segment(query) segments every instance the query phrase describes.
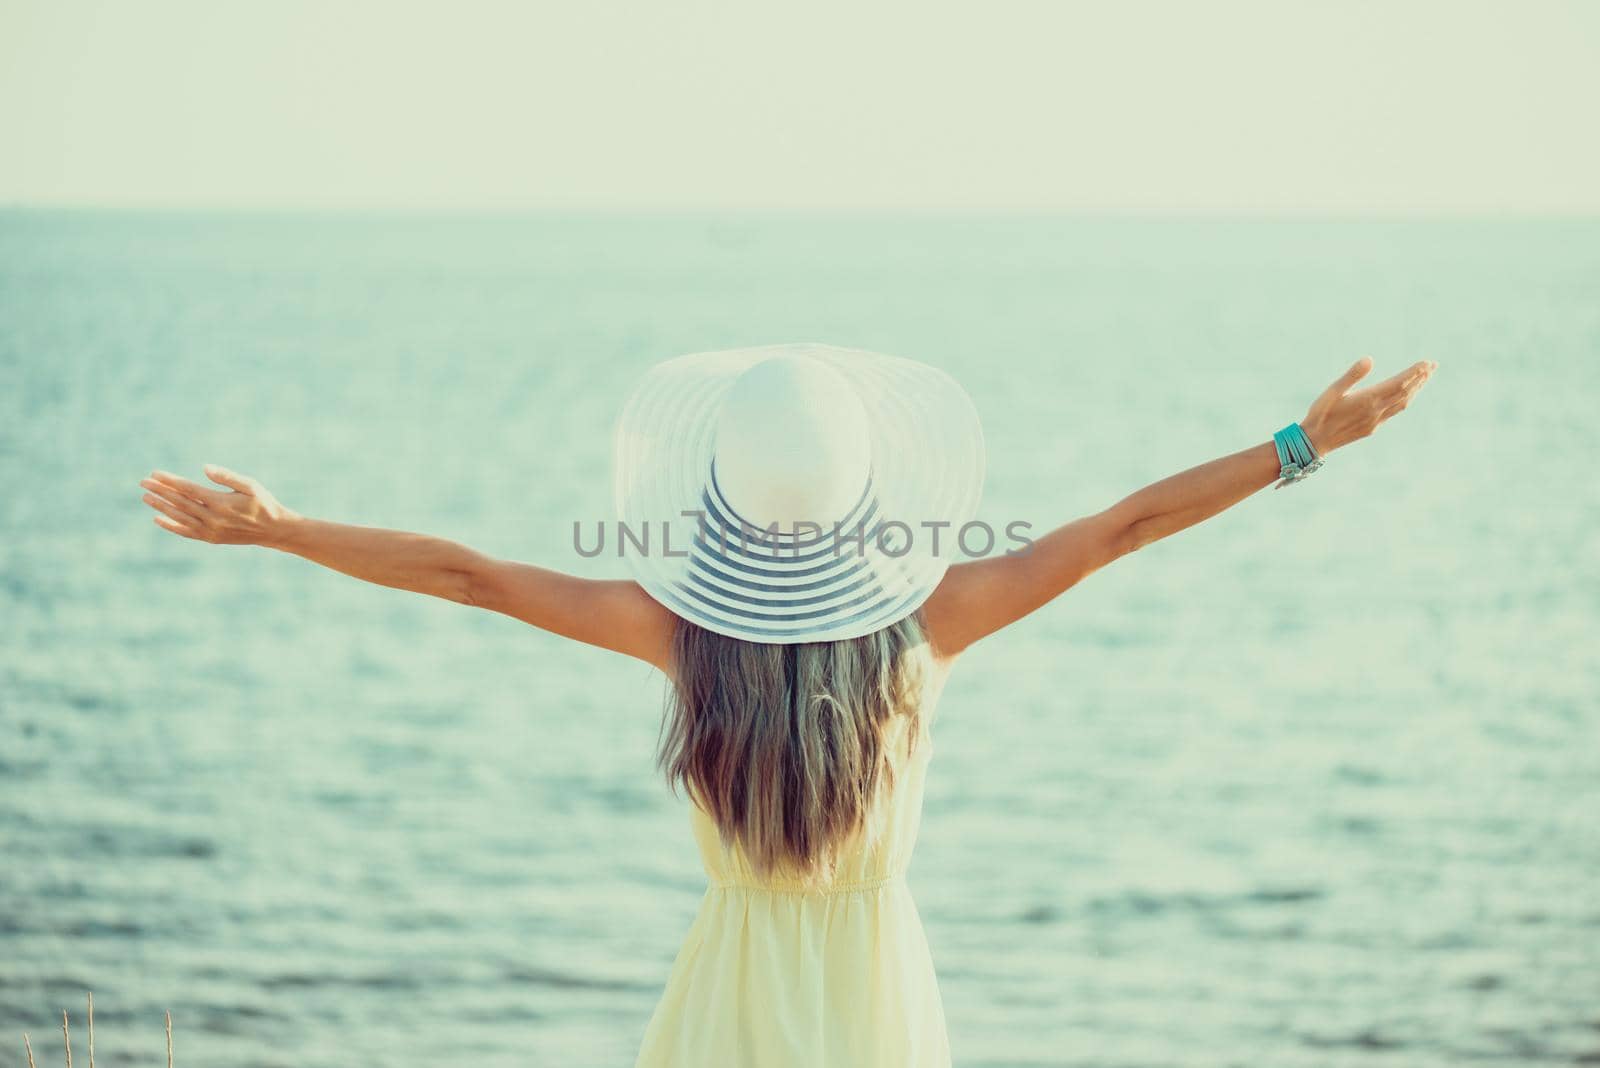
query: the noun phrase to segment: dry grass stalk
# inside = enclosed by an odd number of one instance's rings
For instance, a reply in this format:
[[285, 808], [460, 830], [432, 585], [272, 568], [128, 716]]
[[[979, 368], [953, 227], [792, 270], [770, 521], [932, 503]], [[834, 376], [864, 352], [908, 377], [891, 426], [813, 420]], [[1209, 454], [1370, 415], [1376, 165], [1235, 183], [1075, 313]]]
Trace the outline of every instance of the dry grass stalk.
[[[87, 999], [89, 1067], [94, 1068], [93, 995], [89, 992]], [[72, 1067], [72, 1057], [69, 1016], [67, 1010], [63, 1010], [62, 1028], [67, 1068]], [[167, 1011], [165, 1015], [165, 1024], [168, 1068], [173, 1067], [173, 1051], [171, 1013]], [[36, 1068], [29, 1033], [24, 1032], [23, 1036], [28, 1068]]]

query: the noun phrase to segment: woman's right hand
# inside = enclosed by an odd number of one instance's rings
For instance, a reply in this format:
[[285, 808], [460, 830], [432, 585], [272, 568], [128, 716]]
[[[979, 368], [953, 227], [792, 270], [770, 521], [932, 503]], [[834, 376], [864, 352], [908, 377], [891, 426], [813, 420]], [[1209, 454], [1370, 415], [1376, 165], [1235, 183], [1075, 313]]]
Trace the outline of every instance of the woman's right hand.
[[298, 517], [255, 480], [215, 465], [205, 465], [206, 477], [226, 489], [216, 490], [164, 471], [156, 471], [138, 484], [147, 491], [142, 500], [158, 513], [154, 519], [158, 526], [184, 537], [215, 544], [272, 545], [282, 537], [290, 522]]
[[1428, 380], [1438, 365], [1436, 361], [1419, 361], [1385, 381], [1353, 393], [1350, 388], [1371, 370], [1372, 358], [1363, 356], [1321, 394], [1312, 404], [1301, 425], [1318, 454], [1322, 455], [1372, 434], [1379, 425], [1406, 408], [1412, 398]]

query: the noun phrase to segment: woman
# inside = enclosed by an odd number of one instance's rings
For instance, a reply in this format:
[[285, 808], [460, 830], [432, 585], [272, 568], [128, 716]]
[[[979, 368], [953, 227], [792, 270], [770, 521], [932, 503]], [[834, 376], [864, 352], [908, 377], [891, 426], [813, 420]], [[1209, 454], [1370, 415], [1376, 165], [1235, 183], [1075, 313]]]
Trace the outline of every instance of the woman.
[[949, 1064], [943, 1010], [922, 925], [903, 877], [917, 833], [935, 703], [956, 658], [974, 643], [1029, 613], [1115, 559], [1215, 515], [1270, 483], [1295, 483], [1405, 407], [1438, 365], [1424, 360], [1377, 385], [1351, 392], [1372, 365], [1363, 357], [1272, 439], [1179, 473], [1036, 539], [1004, 544], [974, 518], [983, 476], [983, 440], [970, 399], [947, 375], [909, 360], [812, 344], [700, 353], [657, 365], [633, 395], [615, 430], [618, 543], [635, 577], [601, 582], [489, 557], [446, 539], [314, 520], [287, 509], [257, 482], [214, 465], [204, 469], [219, 490], [159, 471], [141, 482], [158, 526], [193, 540], [274, 547], [367, 581], [475, 605], [654, 664], [671, 682], [659, 764], [689, 796], [692, 825], [711, 883], [644, 1037], [639, 1066], [872, 1066]]

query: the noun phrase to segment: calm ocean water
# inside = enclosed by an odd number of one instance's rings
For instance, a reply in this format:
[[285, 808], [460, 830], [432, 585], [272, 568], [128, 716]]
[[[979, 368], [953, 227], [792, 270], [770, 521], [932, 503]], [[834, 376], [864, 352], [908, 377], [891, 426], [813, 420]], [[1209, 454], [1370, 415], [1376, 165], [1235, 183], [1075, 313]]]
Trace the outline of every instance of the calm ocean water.
[[1050, 527], [1194, 463], [1265, 440], [1362, 352], [1381, 378], [1422, 357], [1442, 366], [1413, 408], [1298, 488], [1262, 492], [1216, 520], [1124, 559], [965, 657], [944, 695], [913, 884], [928, 932], [961, 1066], [1586, 1064], [1600, 1059], [1600, 503], [1590, 462], [1600, 390], [1600, 223], [803, 218], [384, 218], [0, 213], [0, 1055], [20, 1064], [22, 1030], [47, 1049], [61, 1011], [96, 993], [98, 1055], [109, 1064], [158, 1064], [163, 1009], [172, 1009], [180, 1065], [628, 1065], [704, 886], [682, 803], [652, 773], [662, 685], [646, 669], [485, 614], [363, 584], [263, 550], [197, 546], [155, 528], [135, 482], [155, 466], [190, 474], [215, 461], [257, 476], [295, 509], [335, 520], [433, 531], [497, 553], [595, 575], [621, 575], [619, 561], [575, 556], [570, 525], [608, 516], [607, 433], [624, 392], [649, 363], [680, 352], [784, 340], [821, 340], [918, 357], [958, 375], [984, 415], [991, 456], [984, 517]]

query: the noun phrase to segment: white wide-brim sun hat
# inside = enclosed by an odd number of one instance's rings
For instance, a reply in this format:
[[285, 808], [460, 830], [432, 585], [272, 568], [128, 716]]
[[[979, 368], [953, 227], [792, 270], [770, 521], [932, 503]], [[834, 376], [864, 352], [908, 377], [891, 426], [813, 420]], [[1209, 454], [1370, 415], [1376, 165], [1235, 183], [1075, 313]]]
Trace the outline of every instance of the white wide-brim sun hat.
[[792, 343], [689, 354], [655, 365], [636, 387], [617, 422], [613, 445], [617, 548], [646, 592], [682, 618], [722, 635], [759, 643], [786, 644], [850, 639], [887, 627], [917, 610], [935, 589], [958, 553], [958, 534], [976, 515], [985, 473], [985, 450], [977, 411], [963, 388], [945, 372], [914, 360], [818, 343]]

